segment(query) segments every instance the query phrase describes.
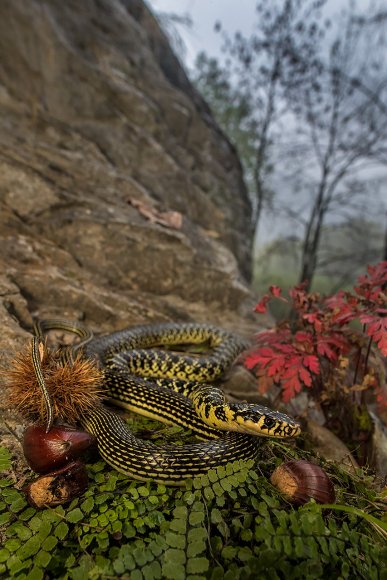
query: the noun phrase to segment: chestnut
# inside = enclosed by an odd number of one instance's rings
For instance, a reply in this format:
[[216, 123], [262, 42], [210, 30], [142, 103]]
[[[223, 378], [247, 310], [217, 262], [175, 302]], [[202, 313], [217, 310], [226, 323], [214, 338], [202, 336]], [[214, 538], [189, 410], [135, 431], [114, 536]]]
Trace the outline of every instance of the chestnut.
[[68, 464], [60, 469], [41, 476], [23, 489], [28, 501], [33, 507], [38, 508], [50, 507], [66, 503], [81, 495], [86, 491], [88, 484], [88, 478], [85, 466], [82, 462], [78, 460]]
[[54, 426], [47, 434], [44, 426], [35, 424], [28, 427], [24, 433], [22, 446], [25, 457], [32, 470], [38, 473], [47, 473], [56, 469], [77, 458], [85, 452], [91, 445], [95, 444], [95, 437], [88, 433], [65, 426]]
[[275, 469], [270, 479], [271, 483], [293, 503], [297, 505], [301, 505], [307, 503], [310, 499], [314, 499], [318, 503], [334, 503], [335, 499], [335, 493], [333, 484], [323, 469], [317, 465], [305, 460], [293, 460], [282, 464]]

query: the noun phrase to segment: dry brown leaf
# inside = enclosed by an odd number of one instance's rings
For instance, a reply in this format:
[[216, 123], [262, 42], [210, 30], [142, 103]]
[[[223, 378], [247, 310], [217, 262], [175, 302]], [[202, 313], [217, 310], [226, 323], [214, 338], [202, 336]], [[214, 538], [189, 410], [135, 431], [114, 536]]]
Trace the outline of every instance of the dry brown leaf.
[[182, 226], [183, 217], [181, 213], [176, 211], [172, 211], [160, 212], [151, 206], [145, 203], [138, 199], [134, 198], [129, 198], [128, 203], [138, 210], [138, 212], [152, 223], [157, 223], [163, 226], [179, 230]]

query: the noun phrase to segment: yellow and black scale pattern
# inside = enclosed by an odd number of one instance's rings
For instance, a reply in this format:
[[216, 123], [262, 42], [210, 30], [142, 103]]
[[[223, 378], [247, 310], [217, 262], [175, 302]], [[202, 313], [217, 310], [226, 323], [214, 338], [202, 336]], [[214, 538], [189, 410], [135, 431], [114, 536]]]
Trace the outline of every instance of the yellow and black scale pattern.
[[[204, 442], [182, 446], [170, 445], [159, 446], [135, 436], [121, 417], [101, 405], [83, 415], [81, 421], [84, 428], [96, 436], [100, 453], [111, 466], [133, 478], [142, 480], [151, 479], [173, 485], [180, 485], [185, 479], [206, 473], [209, 469], [240, 459], [256, 458], [259, 450], [259, 435], [277, 437], [296, 437], [300, 431], [299, 423], [288, 416], [259, 405], [243, 403], [227, 403], [221, 389], [210, 383], [221, 377], [244, 348], [243, 342], [231, 334], [210, 325], [196, 324], [162, 324], [139, 326], [93, 339], [92, 333], [81, 324], [58, 319], [38, 321], [35, 327], [36, 336], [42, 339], [49, 330], [58, 329], [77, 334], [82, 341], [74, 347], [62, 349], [63, 364], [71, 364], [73, 352], [82, 349], [84, 356], [97, 359], [104, 372], [104, 384], [107, 400], [117, 405], [169, 424], [177, 424], [191, 429]], [[207, 346], [210, 352], [195, 356], [163, 350], [159, 348], [179, 348], [186, 344]], [[45, 386], [40, 385], [47, 405], [52, 405]], [[37, 375], [42, 380], [40, 369], [39, 357], [34, 357]]]
[[[177, 485], [187, 478], [205, 473], [211, 468], [239, 459], [255, 458], [259, 450], [259, 439], [256, 435], [278, 437], [294, 437], [300, 433], [300, 425], [288, 416], [259, 405], [243, 403], [228, 403], [221, 389], [207, 383], [215, 381], [228, 369], [245, 345], [233, 335], [213, 326], [188, 324], [161, 324], [135, 327], [106, 336], [93, 339], [84, 345], [85, 356], [96, 358], [104, 369], [104, 380], [108, 399], [117, 405], [169, 424], [177, 424], [191, 429], [198, 437], [212, 441], [182, 446], [158, 446], [134, 436], [120, 417], [102, 407], [82, 419], [83, 426], [97, 437], [100, 453], [108, 463], [123, 473], [138, 479], [151, 479]], [[210, 354], [194, 356], [161, 350], [160, 347], [204, 343], [210, 348]]]

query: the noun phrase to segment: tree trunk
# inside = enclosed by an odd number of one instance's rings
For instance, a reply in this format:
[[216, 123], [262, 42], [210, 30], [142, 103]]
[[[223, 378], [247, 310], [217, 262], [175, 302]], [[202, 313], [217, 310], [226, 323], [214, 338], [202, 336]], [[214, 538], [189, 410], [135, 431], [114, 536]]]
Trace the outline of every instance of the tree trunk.
[[318, 194], [315, 201], [306, 230], [302, 250], [302, 257], [301, 270], [299, 279], [299, 283], [305, 284], [306, 290], [310, 290], [317, 265], [317, 257], [325, 214], [324, 199], [326, 188], [326, 176], [324, 171], [319, 188]]

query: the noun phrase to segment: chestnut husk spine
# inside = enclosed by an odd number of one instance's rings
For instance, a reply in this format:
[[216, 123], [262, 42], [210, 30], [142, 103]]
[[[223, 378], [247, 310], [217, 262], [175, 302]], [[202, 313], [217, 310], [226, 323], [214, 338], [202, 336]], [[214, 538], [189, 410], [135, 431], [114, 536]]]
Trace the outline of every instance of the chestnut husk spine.
[[296, 505], [303, 505], [313, 498], [317, 503], [324, 504], [330, 504], [335, 502], [335, 493], [333, 484], [326, 473], [321, 467], [306, 460], [293, 460], [282, 464], [275, 469], [270, 479], [271, 483], [293, 503]]
[[51, 428], [49, 432], [46, 432], [45, 427], [39, 424], [35, 424], [28, 427], [24, 433], [22, 446], [25, 457], [31, 469], [37, 473], [42, 474], [48, 473], [61, 467], [73, 461], [82, 455], [86, 450], [95, 445], [96, 440], [94, 436], [83, 431], [79, 431], [69, 426], [58, 425]]

